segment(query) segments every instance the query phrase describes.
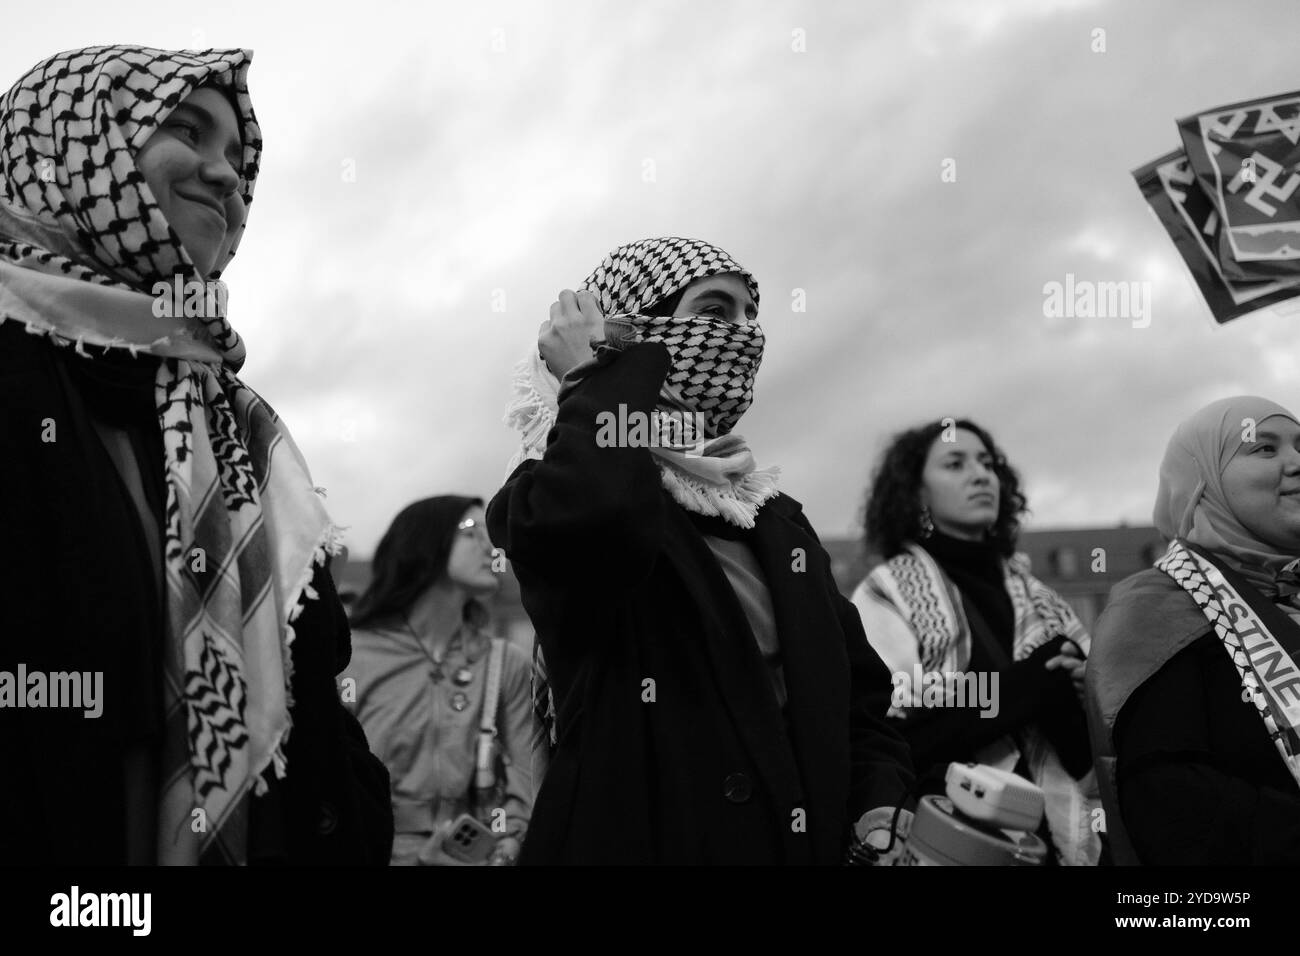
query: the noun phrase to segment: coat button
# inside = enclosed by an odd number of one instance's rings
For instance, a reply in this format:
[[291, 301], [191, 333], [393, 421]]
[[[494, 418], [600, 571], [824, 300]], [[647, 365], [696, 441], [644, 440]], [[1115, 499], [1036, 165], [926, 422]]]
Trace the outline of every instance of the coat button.
[[318, 820], [318, 832], [323, 835], [327, 835], [331, 834], [336, 830], [338, 822], [338, 815], [333, 805], [327, 802], [323, 802], [320, 806], [320, 812]]
[[734, 773], [727, 776], [724, 781], [723, 788], [724, 795], [728, 801], [739, 804], [747, 802], [752, 797], [752, 788], [749, 778], [743, 773]]

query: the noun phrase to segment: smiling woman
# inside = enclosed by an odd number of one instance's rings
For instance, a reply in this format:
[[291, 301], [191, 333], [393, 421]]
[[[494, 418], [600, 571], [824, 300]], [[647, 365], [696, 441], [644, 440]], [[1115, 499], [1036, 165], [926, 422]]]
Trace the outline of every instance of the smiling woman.
[[1173, 544], [1155, 566], [1118, 584], [1098, 624], [1088, 684], [1089, 715], [1108, 826], [1117, 863], [1153, 865], [1300, 864], [1300, 573], [1300, 418], [1267, 399], [1245, 396], [1215, 401], [1181, 423], [1168, 443], [1160, 472], [1154, 523]]
[[[20, 785], [0, 787], [0, 859], [10, 863], [113, 864], [131, 863], [387, 862], [392, 835], [387, 776], [337, 695], [334, 679], [350, 654], [347, 624], [328, 567], [338, 536], [288, 431], [273, 411], [237, 377], [246, 351], [223, 309], [157, 309], [152, 290], [177, 284], [213, 285], [237, 250], [259, 165], [262, 142], [245, 83], [251, 53], [235, 50], [190, 53], [117, 45], [72, 51], [39, 63], [0, 99], [0, 520], [8, 538], [0, 562], [7, 598], [0, 607], [0, 667], [102, 673], [105, 700], [100, 718], [71, 724], [31, 710], [0, 711], [0, 767]], [[94, 826], [74, 825], [85, 805], [96, 807]]]
[[206, 86], [195, 90], [169, 115], [136, 154], [136, 163], [168, 224], [176, 232], [200, 275], [207, 276], [226, 256], [244, 224], [248, 205], [240, 194], [243, 148], [240, 125], [230, 97], [218, 87]]

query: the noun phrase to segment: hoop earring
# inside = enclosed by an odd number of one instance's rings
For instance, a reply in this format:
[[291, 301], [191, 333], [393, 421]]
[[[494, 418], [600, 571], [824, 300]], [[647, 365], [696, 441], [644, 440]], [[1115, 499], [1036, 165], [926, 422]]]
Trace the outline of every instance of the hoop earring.
[[923, 505], [920, 512], [920, 529], [922, 538], [930, 538], [934, 533], [934, 527], [928, 507]]

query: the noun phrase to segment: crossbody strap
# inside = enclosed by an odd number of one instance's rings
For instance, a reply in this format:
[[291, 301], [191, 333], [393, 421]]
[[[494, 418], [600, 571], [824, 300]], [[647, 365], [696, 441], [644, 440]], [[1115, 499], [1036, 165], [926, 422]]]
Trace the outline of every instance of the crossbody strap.
[[505, 641], [500, 638], [492, 638], [490, 647], [480, 731], [488, 735], [496, 735], [497, 716]]
[[494, 758], [494, 743], [497, 732], [497, 714], [505, 640], [497, 638], [491, 639], [478, 745], [476, 749], [475, 786], [481, 791], [485, 792], [496, 783], [496, 768]]

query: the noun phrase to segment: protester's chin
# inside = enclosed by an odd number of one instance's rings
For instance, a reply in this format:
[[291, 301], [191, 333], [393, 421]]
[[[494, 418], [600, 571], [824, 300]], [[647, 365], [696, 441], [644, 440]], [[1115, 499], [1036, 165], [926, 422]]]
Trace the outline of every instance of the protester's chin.
[[501, 583], [500, 578], [493, 572], [489, 570], [476, 575], [473, 583], [476, 593], [483, 595], [488, 595], [496, 593], [500, 589]]
[[225, 232], [217, 230], [205, 222], [191, 223], [187, 222], [172, 227], [179, 236], [187, 254], [200, 274], [205, 277], [214, 269], [218, 253], [226, 239]]
[[1294, 555], [1300, 555], [1300, 516], [1291, 513], [1283, 520], [1278, 521], [1271, 534], [1262, 537], [1286, 553]]
[[980, 506], [971, 509], [967, 517], [966, 527], [981, 532], [987, 532], [996, 524], [998, 513], [996, 506]]

